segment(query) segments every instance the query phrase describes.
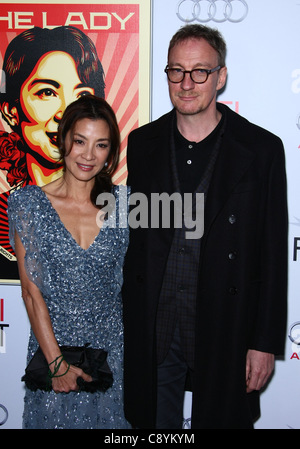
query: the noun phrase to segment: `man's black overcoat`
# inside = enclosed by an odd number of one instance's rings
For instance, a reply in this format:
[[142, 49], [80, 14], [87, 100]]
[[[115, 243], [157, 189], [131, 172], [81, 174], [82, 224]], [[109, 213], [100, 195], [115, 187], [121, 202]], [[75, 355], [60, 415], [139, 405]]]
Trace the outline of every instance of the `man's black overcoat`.
[[[194, 387], [193, 395], [192, 428], [213, 429], [251, 428], [253, 420], [259, 412], [259, 398], [257, 393], [247, 394], [245, 386], [245, 363], [247, 350], [251, 349], [278, 354], [284, 353], [286, 314], [287, 266], [287, 216], [285, 160], [282, 142], [278, 137], [246, 120], [222, 104], [217, 104], [218, 108], [226, 117], [226, 126], [207, 197], [204, 214], [205, 218], [204, 234], [201, 245], [196, 321], [195, 364], [197, 383]], [[156, 311], [163, 277], [173, 233], [172, 229], [131, 228], [129, 245], [124, 268], [124, 284], [123, 288], [125, 351], [124, 367], [125, 371], [125, 410], [127, 418], [136, 428], [154, 428], [156, 399], [155, 330]], [[174, 110], [159, 119], [132, 132], [128, 142], [128, 183], [133, 193], [140, 192], [147, 195], [150, 204], [151, 193], [174, 193], [170, 168], [170, 139], [171, 121], [175, 114]]]

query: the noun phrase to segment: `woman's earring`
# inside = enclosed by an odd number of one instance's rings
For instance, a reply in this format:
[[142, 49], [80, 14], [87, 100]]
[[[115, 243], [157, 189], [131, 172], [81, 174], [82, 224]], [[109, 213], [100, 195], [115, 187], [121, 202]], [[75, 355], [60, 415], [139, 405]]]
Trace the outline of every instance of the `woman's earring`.
[[107, 167], [108, 165], [107, 161], [106, 163], [105, 161], [104, 167]]

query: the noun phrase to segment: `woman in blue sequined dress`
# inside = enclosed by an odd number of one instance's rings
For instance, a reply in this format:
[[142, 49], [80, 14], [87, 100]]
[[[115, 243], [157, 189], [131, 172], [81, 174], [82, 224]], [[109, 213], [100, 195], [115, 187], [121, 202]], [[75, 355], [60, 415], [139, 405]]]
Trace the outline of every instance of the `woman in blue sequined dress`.
[[[10, 226], [10, 237], [17, 256], [23, 297], [31, 325], [28, 355], [28, 363], [39, 344], [53, 374], [54, 366], [59, 369], [52, 378], [52, 391], [26, 389], [23, 422], [23, 428], [106, 429], [130, 428], [123, 414], [123, 338], [121, 293], [123, 261], [128, 243], [128, 230], [126, 225], [127, 203], [126, 187], [112, 186], [111, 177], [118, 164], [119, 132], [114, 113], [104, 99], [86, 95], [70, 105], [65, 112], [59, 126], [58, 145], [64, 164], [64, 172], [62, 177], [43, 187], [27, 186], [17, 191], [10, 197], [8, 210]], [[92, 347], [105, 349], [108, 353], [107, 361], [113, 373], [113, 385], [105, 392], [90, 393], [78, 390], [77, 378], [81, 377], [88, 382], [92, 378], [77, 367], [68, 364], [61, 356], [60, 345], [82, 346], [87, 343]], [[115, 209], [103, 219], [103, 214], [95, 199], [103, 192], [114, 193]]]

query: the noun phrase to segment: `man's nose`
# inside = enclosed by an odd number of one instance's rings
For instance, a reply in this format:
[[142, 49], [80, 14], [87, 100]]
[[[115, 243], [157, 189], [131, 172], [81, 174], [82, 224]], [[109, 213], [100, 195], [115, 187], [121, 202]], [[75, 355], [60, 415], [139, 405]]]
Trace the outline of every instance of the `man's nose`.
[[190, 73], [186, 73], [185, 72], [184, 77], [181, 83], [181, 87], [186, 90], [188, 90], [194, 88], [195, 84], [191, 77], [191, 75]]

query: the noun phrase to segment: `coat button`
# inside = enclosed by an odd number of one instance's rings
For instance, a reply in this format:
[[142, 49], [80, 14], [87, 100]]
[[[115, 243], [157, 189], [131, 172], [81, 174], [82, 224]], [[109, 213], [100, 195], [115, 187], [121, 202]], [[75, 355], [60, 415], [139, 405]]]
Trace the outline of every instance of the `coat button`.
[[238, 254], [234, 251], [232, 252], [230, 252], [228, 256], [230, 260], [232, 260], [236, 259], [237, 255]]
[[230, 224], [234, 224], [236, 221], [236, 216], [233, 214], [231, 214], [228, 219], [228, 220]]
[[234, 287], [230, 287], [229, 290], [229, 294], [232, 295], [236, 295], [237, 293], [237, 288], [233, 286]]

